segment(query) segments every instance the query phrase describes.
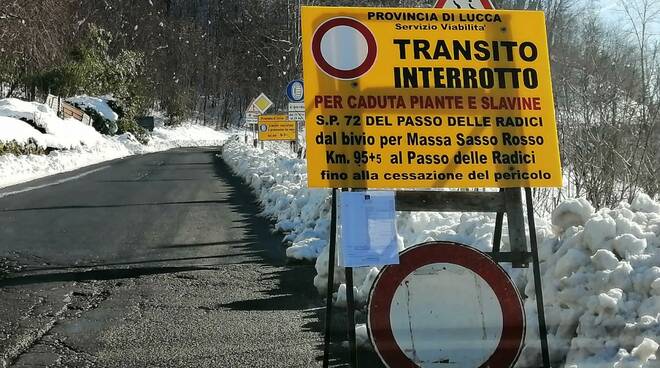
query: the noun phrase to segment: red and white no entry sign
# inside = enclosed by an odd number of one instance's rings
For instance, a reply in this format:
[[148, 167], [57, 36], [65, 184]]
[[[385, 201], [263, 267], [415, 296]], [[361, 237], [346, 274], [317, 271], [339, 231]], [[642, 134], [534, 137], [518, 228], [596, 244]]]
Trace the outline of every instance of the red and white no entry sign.
[[522, 301], [515, 286], [505, 271], [493, 260], [485, 254], [471, 247], [449, 242], [432, 242], [409, 248], [401, 253], [401, 264], [384, 267], [372, 287], [369, 299], [367, 325], [371, 340], [382, 361], [390, 368], [441, 367], [461, 367], [465, 368], [490, 367], [504, 368], [513, 366], [518, 358], [525, 337], [525, 316]]
[[454, 9], [494, 9], [494, 8], [490, 0], [438, 0], [436, 3], [435, 8]]
[[349, 80], [358, 78], [368, 72], [375, 63], [377, 54], [377, 44], [373, 33], [362, 23], [352, 18], [346, 17], [337, 17], [328, 20], [319, 26], [314, 33], [312, 40], [312, 52], [315, 62], [321, 70], [330, 76], [339, 79]]

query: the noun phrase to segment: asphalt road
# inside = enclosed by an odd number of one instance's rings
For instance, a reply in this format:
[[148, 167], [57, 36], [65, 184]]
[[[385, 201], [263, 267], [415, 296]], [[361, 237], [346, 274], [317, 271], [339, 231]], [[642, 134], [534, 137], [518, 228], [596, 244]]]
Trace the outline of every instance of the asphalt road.
[[259, 210], [251, 193], [217, 156], [217, 149], [186, 149], [153, 154], [115, 161], [13, 187], [0, 190], [0, 311], [0, 367], [319, 367], [322, 339], [318, 308], [323, 305], [312, 285], [314, 271], [312, 265], [286, 265], [280, 235], [271, 233], [271, 223], [257, 215]]

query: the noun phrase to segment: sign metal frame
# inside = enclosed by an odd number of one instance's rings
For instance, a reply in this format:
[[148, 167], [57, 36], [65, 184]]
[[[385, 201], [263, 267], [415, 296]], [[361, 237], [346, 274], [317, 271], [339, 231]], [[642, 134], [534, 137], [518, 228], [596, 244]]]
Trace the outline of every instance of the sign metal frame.
[[[540, 264], [535, 226], [532, 188], [524, 188], [527, 214], [527, 224], [529, 231], [529, 247], [528, 249], [523, 210], [522, 188], [509, 188], [494, 192], [425, 191], [397, 191], [396, 196], [396, 210], [403, 212], [483, 212], [497, 213], [493, 239], [493, 252], [486, 253], [497, 263], [510, 262], [514, 268], [528, 268], [532, 263], [535, 295], [538, 313], [538, 321], [543, 367], [550, 368], [550, 363], [541, 279]], [[348, 328], [351, 367], [357, 368], [357, 346], [355, 336], [355, 326], [353, 284], [353, 275], [352, 268], [345, 268], [346, 280]], [[327, 308], [324, 359], [324, 368], [329, 366], [329, 358], [330, 330], [332, 318], [332, 295], [334, 291], [334, 262], [328, 262]], [[329, 245], [329, 259], [336, 259], [337, 218], [337, 189], [332, 189], [331, 230]], [[501, 251], [501, 239], [505, 214], [507, 217], [510, 251]]]
[[[540, 336], [543, 367], [550, 368], [550, 364], [544, 308], [537, 240], [535, 228], [532, 188], [501, 188], [499, 192], [421, 191], [396, 191], [396, 211], [471, 212], [487, 212], [496, 213], [496, 220], [493, 238], [493, 251], [487, 254], [497, 263], [510, 262], [514, 268], [526, 268], [532, 265]], [[356, 368], [358, 364], [355, 330], [355, 310], [353, 290], [353, 268], [345, 268], [347, 307], [347, 322], [351, 367]], [[326, 301], [325, 332], [323, 367], [329, 367], [331, 325], [332, 321], [332, 303], [334, 287], [334, 273], [335, 261], [328, 263], [328, 279]], [[329, 248], [329, 259], [336, 259], [337, 218], [337, 188], [332, 188], [331, 222]], [[504, 215], [507, 216], [510, 250], [505, 252], [501, 250]], [[338, 79], [356, 79], [362, 70], [353, 70], [340, 75], [334, 75]], [[525, 219], [523, 215], [523, 204], [522, 189], [524, 189], [527, 214], [527, 226], [529, 230], [529, 248], [527, 242]], [[485, 9], [494, 9], [490, 0], [479, 0]], [[439, 0], [434, 7], [442, 8], [448, 0]], [[362, 68], [369, 63], [365, 63], [356, 69]], [[320, 68], [327, 74], [327, 70]]]

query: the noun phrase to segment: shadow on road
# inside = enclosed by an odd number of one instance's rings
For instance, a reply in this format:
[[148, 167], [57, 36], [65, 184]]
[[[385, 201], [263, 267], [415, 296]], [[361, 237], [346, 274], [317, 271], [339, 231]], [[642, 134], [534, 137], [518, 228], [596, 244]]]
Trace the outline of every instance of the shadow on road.
[[285, 249], [282, 244], [283, 238], [283, 234], [272, 231], [273, 225], [271, 221], [259, 215], [261, 208], [257, 201], [257, 199], [249, 186], [244, 183], [242, 179], [232, 173], [231, 169], [221, 158], [217, 156], [218, 152], [213, 152], [215, 173], [217, 178], [226, 183], [230, 189], [226, 192], [227, 198], [226, 202], [234, 211], [243, 215], [238, 227], [248, 229], [253, 240], [249, 245], [249, 249], [262, 251], [265, 262], [272, 265], [279, 266], [286, 264], [286, 260]]
[[[102, 263], [97, 263], [82, 265], [76, 265], [56, 267], [52, 267], [36, 268], [32, 267], [26, 268], [24, 273], [30, 273], [38, 271], [55, 271], [78, 269], [103, 268], [115, 266], [135, 266], [147, 264], [160, 263], [201, 260], [220, 259], [237, 257], [241, 256], [252, 257], [259, 256], [259, 252], [248, 252], [244, 253], [220, 255], [214, 256], [186, 257], [170, 258], [161, 258], [146, 260], [126, 262]], [[215, 265], [195, 266], [189, 267], [201, 267], [200, 270], [214, 269]], [[231, 264], [253, 263], [253, 261], [242, 262], [222, 263], [222, 265]], [[21, 276], [19, 274], [15, 278], [27, 277], [36, 275]], [[44, 281], [36, 281], [33, 283], [44, 282], [49, 282], [46, 280]], [[56, 275], [58, 274], [51, 273], [45, 275]], [[0, 282], [0, 287], [4, 285]], [[52, 280], [56, 282], [61, 280]]]
[[[112, 208], [154, 206], [191, 206], [204, 205], [215, 206], [222, 205], [225, 210], [230, 209], [240, 216], [240, 220], [233, 221], [229, 227], [244, 229], [243, 233], [248, 235], [240, 238], [218, 241], [186, 242], [180, 240], [172, 244], [145, 245], [152, 251], [170, 252], [165, 254], [146, 253], [144, 258], [126, 262], [90, 261], [85, 264], [63, 265], [55, 267], [44, 267], [40, 264], [25, 268], [22, 272], [13, 273], [7, 278], [0, 280], [0, 287], [14, 287], [33, 284], [138, 278], [144, 276], [172, 274], [193, 271], [220, 271], [225, 264], [253, 264], [273, 267], [275, 271], [263, 273], [260, 280], [271, 285], [274, 281], [278, 287], [263, 290], [263, 298], [241, 300], [219, 305], [219, 309], [262, 312], [289, 310], [299, 311], [302, 330], [316, 334], [322, 342], [324, 313], [323, 302], [312, 282], [316, 273], [313, 264], [289, 264], [282, 245], [283, 235], [273, 231], [273, 223], [260, 215], [261, 209], [252, 190], [238, 177], [234, 175], [228, 165], [218, 155], [218, 150], [195, 151], [209, 155], [210, 162], [200, 162], [173, 164], [179, 166], [191, 165], [206, 172], [206, 164], [213, 173], [214, 179], [225, 183], [223, 191], [214, 193], [223, 195], [221, 200], [185, 201], [100, 205], [49, 206], [0, 210], [0, 212], [10, 212], [49, 210], [81, 210], [95, 208]], [[346, 339], [346, 322], [344, 310], [336, 309], [333, 330], [332, 367], [346, 367], [347, 349], [341, 345]], [[192, 179], [113, 180], [117, 183], [138, 183], [142, 181], [187, 181]], [[176, 256], [188, 249], [203, 255], [198, 257]], [[322, 360], [323, 345], [319, 344], [315, 349], [317, 362]], [[222, 246], [231, 246], [230, 254], [219, 254]], [[381, 366], [366, 363], [360, 366], [373, 368]], [[198, 180], [209, 181], [209, 176], [205, 175]], [[214, 246], [219, 246], [216, 253]]]
[[153, 247], [156, 248], [169, 249], [176, 248], [199, 247], [203, 247], [223, 245], [245, 245], [253, 242], [257, 239], [242, 239], [240, 240], [227, 241], [213, 242], [202, 243], [182, 244], [176, 244], [160, 245]]
[[227, 202], [223, 200], [209, 200], [205, 201], [191, 201], [169, 202], [138, 203], [130, 204], [102, 205], [82, 205], [64, 206], [42, 207], [23, 208], [15, 209], [2, 209], [0, 212], [13, 212], [32, 211], [55, 210], [67, 210], [72, 209], [76, 210], [85, 209], [114, 208], [140, 207], [145, 206], [155, 206], [178, 205], [209, 205], [225, 203]]
[[[305, 322], [302, 326], [304, 330], [316, 333], [322, 338], [324, 331], [325, 309], [323, 302], [312, 282], [316, 274], [315, 268], [311, 264], [289, 265], [283, 270], [271, 273], [264, 278], [279, 280], [280, 287], [276, 290], [267, 292], [272, 298], [253, 300], [247, 300], [226, 304], [221, 307], [242, 310], [253, 310], [257, 311], [274, 310], [285, 308], [305, 311], [303, 318]], [[228, 203], [237, 206], [236, 211], [250, 213], [259, 213], [261, 208], [257, 203], [254, 194], [249, 187], [241, 178], [231, 174], [231, 170], [225, 162], [218, 158], [216, 166], [219, 170], [217, 175], [228, 183], [233, 189]], [[330, 368], [348, 368], [348, 350], [343, 342], [347, 341], [347, 320], [345, 308], [334, 308], [332, 329], [331, 333], [332, 337]], [[247, 222], [243, 221], [237, 223], [234, 227], [243, 227], [249, 229], [258, 229], [256, 235], [257, 239], [266, 239], [270, 241], [258, 244], [261, 248], [271, 241], [272, 246], [266, 246], [266, 252], [275, 257], [278, 262], [286, 262], [285, 250], [280, 246], [282, 237], [278, 235], [274, 236], [271, 231], [273, 224], [261, 217], [252, 217]], [[359, 362], [359, 367], [378, 368], [385, 368], [373, 352], [361, 352]], [[317, 362], [322, 362], [324, 346], [321, 342], [315, 350], [319, 353], [315, 358]], [[278, 245], [272, 241], [277, 237]], [[238, 201], [231, 200], [237, 198], [243, 199]], [[249, 202], [244, 198], [253, 198]]]
[[137, 278], [142, 276], [162, 274], [168, 274], [192, 271], [207, 270], [210, 268], [198, 267], [140, 267], [138, 268], [110, 269], [102, 269], [78, 272], [51, 273], [33, 274], [0, 280], [0, 287], [26, 285], [40, 283], [63, 282], [77, 282], [97, 280], [112, 280], [132, 278]]

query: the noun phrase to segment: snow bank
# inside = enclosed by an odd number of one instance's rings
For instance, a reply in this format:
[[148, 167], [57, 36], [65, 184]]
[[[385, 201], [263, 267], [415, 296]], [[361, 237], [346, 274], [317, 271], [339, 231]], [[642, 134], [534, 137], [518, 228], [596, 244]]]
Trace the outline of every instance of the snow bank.
[[48, 155], [27, 155], [17, 156], [9, 154], [5, 155], [0, 155], [0, 188], [29, 181], [39, 178], [60, 173], [74, 170], [83, 167], [105, 161], [132, 155], [135, 151], [129, 146], [123, 144], [117, 138], [113, 138], [94, 146], [84, 146], [70, 150], [52, 152]]
[[[655, 356], [660, 338], [660, 204], [645, 195], [640, 195], [631, 204], [623, 203], [613, 209], [602, 209], [596, 212], [585, 202], [575, 206], [576, 202], [566, 206], [559, 206], [553, 215], [553, 219], [564, 216], [567, 207], [572, 207], [572, 219], [581, 219], [571, 226], [560, 226], [557, 235], [547, 239], [541, 246], [542, 278], [553, 361], [560, 362], [565, 361], [566, 367], [659, 367], [660, 363]], [[532, 282], [527, 284], [526, 292], [526, 308], [528, 312], [536, 312]], [[538, 349], [529, 346], [522, 359], [531, 366], [537, 357]], [[528, 331], [528, 342], [539, 339], [535, 323]]]
[[[286, 144], [269, 144], [264, 150], [243, 144], [242, 137], [234, 136], [223, 147], [223, 157], [236, 173], [244, 179], [256, 192], [264, 208], [263, 213], [275, 219], [277, 229], [289, 233], [285, 239], [293, 244], [287, 249], [287, 257], [302, 260], [316, 260], [317, 275], [314, 282], [319, 292], [324, 293], [327, 287], [328, 252], [327, 247], [329, 236], [330, 190], [307, 189], [306, 161], [295, 157]], [[495, 215], [444, 213], [397, 213], [397, 223], [401, 248], [433, 240], [445, 240], [466, 243], [485, 251], [492, 249], [492, 234], [494, 229]], [[354, 281], [361, 300], [365, 301], [373, 281], [370, 277], [373, 273], [371, 268], [355, 269]], [[345, 279], [342, 267], [336, 267], [335, 281], [341, 282]], [[502, 238], [503, 250], [509, 246], [506, 228]], [[343, 296], [341, 290], [338, 297], [341, 302]]]
[[285, 239], [293, 244], [287, 251], [288, 257], [300, 260], [316, 260], [326, 247], [329, 236], [330, 210], [330, 190], [307, 189], [306, 161], [295, 157], [287, 144], [266, 142], [267, 150], [258, 149], [245, 145], [240, 136], [232, 136], [223, 147], [222, 157], [237, 175], [242, 177], [255, 191], [264, 208], [263, 213], [276, 220], [276, 229], [289, 233]]
[[13, 98], [9, 98], [5, 99], [0, 99], [0, 116], [12, 117], [18, 119], [36, 120], [34, 116], [45, 115], [56, 115], [56, 113], [46, 105], [35, 102], [28, 102]]
[[[629, 367], [660, 367], [655, 355], [660, 341], [660, 204], [647, 196], [641, 195], [631, 203], [597, 211], [584, 199], [570, 199], [559, 205], [548, 220], [536, 219], [551, 355], [554, 365], [574, 368]], [[264, 207], [264, 214], [275, 219], [277, 228], [288, 233], [286, 240], [293, 242], [286, 252], [290, 258], [316, 260], [317, 275], [313, 282], [321, 293], [325, 293], [328, 265], [329, 191], [306, 189], [306, 161], [295, 158], [285, 145], [269, 144], [263, 150], [244, 144], [241, 137], [235, 136], [226, 143], [223, 150], [223, 158], [256, 192]], [[446, 240], [464, 243], [486, 251], [491, 250], [495, 216], [471, 213], [397, 213], [397, 222], [401, 248], [433, 240]], [[525, 293], [528, 331], [526, 345], [517, 367], [538, 367], [541, 358], [532, 270], [512, 270], [504, 265], [514, 281]], [[355, 293], [358, 304], [365, 304], [372, 284], [378, 272], [377, 268], [355, 269]], [[344, 271], [336, 266], [336, 304], [345, 305]], [[357, 326], [358, 337], [364, 347], [369, 345], [365, 327]], [[501, 248], [509, 248], [508, 231], [504, 228]]]
[[173, 127], [156, 127], [149, 137], [149, 142], [147, 148], [149, 151], [170, 149], [175, 147], [198, 146], [219, 146], [223, 144], [228, 136], [226, 132], [220, 132], [208, 127], [188, 123]]
[[[54, 110], [43, 104], [35, 102], [27, 102], [12, 98], [0, 100], [0, 117], [22, 119], [33, 122], [37, 126], [46, 132], [42, 133], [33, 128], [29, 135], [36, 143], [43, 147], [49, 147], [61, 149], [70, 149], [85, 146], [92, 146], [102, 142], [104, 138], [92, 127], [86, 125], [72, 118], [66, 119], [59, 118]], [[0, 139], [7, 141], [13, 139], [25, 139], [28, 131], [20, 127], [14, 122], [3, 127], [3, 134]], [[4, 118], [5, 122], [10, 121]]]
[[116, 122], [119, 118], [118, 114], [109, 107], [108, 102], [112, 98], [108, 97], [94, 97], [85, 95], [75, 96], [76, 97], [67, 98], [66, 101], [75, 105], [78, 105], [81, 109], [90, 108], [94, 110], [99, 113], [102, 117], [112, 122]]
[[3, 116], [0, 116], [0, 142], [6, 142], [15, 141], [22, 144], [28, 144], [31, 140], [43, 148], [44, 144], [42, 138], [43, 134], [25, 122], [17, 119]]
[[[209, 146], [218, 146], [223, 144], [229, 134], [206, 127], [189, 124], [171, 128], [157, 128], [153, 133], [147, 145], [142, 145], [130, 134], [112, 137], [101, 135], [92, 128], [81, 123], [74, 119], [60, 119], [53, 110], [40, 103], [26, 102], [15, 99], [0, 100], [0, 141], [8, 141], [15, 140], [21, 143], [27, 143], [31, 137], [39, 146], [59, 148], [63, 150], [54, 151], [47, 155], [0, 155], [0, 187], [4, 187], [110, 160], [138, 154], [160, 151], [178, 147]], [[46, 130], [45, 134], [40, 132], [19, 118], [31, 120], [38, 126]]]

